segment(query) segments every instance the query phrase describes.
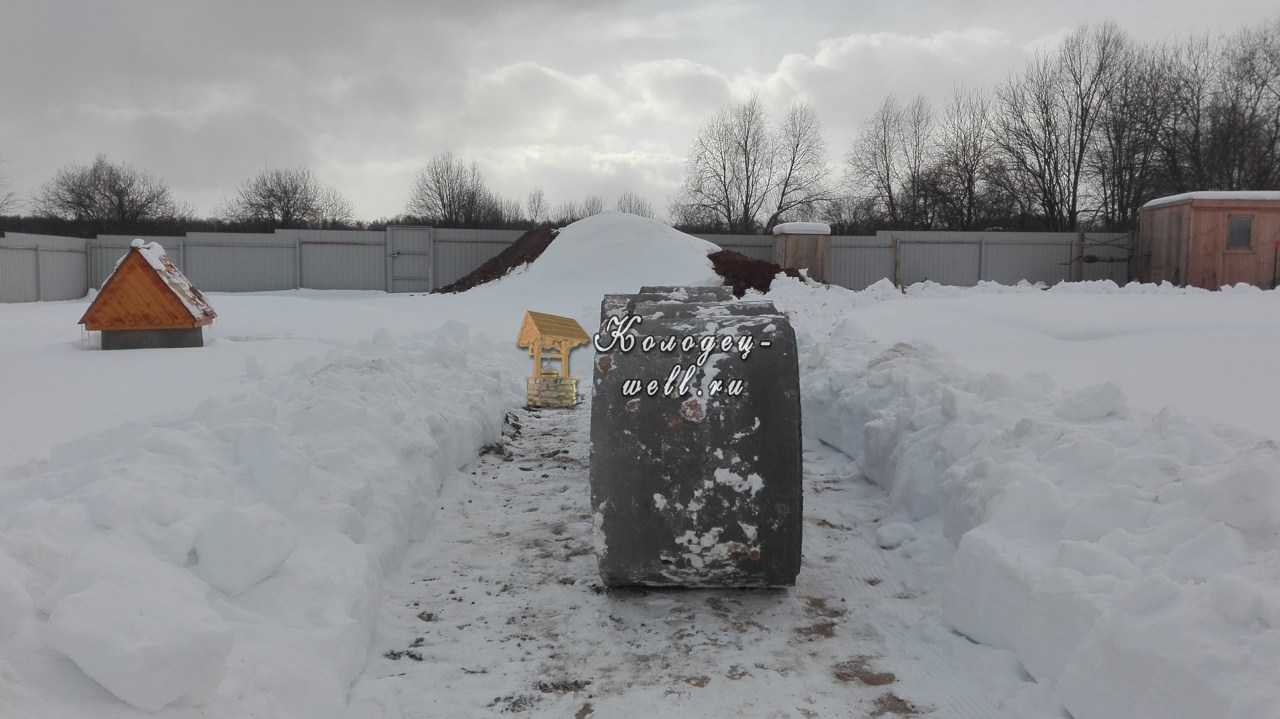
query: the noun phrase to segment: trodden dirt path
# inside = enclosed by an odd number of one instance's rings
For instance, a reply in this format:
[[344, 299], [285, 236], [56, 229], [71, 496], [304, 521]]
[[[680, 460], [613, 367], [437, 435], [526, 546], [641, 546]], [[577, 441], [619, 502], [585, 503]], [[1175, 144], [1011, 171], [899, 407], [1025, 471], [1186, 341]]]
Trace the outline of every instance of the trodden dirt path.
[[948, 719], [1061, 716], [1018, 707], [1043, 705], [1043, 690], [1028, 680], [1008, 653], [976, 645], [948, 631], [940, 621], [936, 588], [949, 546], [939, 537], [919, 537], [889, 551], [877, 546], [876, 534], [886, 503], [883, 491], [858, 478], [849, 458], [815, 442], [805, 450], [805, 562], [796, 587], [785, 590], [603, 590], [596, 571], [589, 506], [589, 404], [573, 409], [512, 412], [502, 443], [488, 449], [466, 475], [447, 484], [427, 539], [410, 548], [398, 576], [391, 579], [365, 673], [352, 690], [352, 715], [414, 718], [516, 716], [572, 717], [935, 717]]

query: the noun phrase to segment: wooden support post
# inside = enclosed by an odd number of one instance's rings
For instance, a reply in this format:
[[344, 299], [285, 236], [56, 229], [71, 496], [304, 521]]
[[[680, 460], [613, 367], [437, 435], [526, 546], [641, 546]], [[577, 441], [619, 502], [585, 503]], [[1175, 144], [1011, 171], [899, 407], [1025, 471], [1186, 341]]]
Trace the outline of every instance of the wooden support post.
[[900, 291], [902, 288], [900, 243], [896, 236], [891, 236], [892, 255], [893, 265], [893, 283]]
[[1076, 256], [1073, 264], [1072, 281], [1079, 282], [1083, 280], [1083, 259], [1085, 252], [1085, 236], [1083, 230], [1078, 230], [1076, 241]]

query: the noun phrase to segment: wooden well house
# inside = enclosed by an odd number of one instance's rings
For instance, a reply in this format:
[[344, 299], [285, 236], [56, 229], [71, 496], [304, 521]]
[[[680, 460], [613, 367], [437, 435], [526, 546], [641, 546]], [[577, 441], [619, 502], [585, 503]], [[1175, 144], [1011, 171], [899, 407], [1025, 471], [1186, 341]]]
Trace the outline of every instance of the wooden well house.
[[526, 311], [517, 340], [517, 346], [528, 349], [533, 361], [533, 375], [528, 378], [528, 405], [543, 407], [568, 407], [577, 403], [577, 378], [570, 375], [570, 353], [573, 348], [587, 343], [589, 338], [579, 323], [570, 318], [531, 311]]
[[823, 283], [829, 282], [829, 261], [831, 241], [830, 226], [824, 223], [808, 222], [787, 222], [773, 227], [774, 241], [774, 263], [785, 269], [804, 269], [808, 277]]
[[87, 331], [102, 331], [102, 349], [203, 347], [203, 327], [212, 323], [216, 315], [203, 296], [173, 264], [159, 244], [135, 239], [126, 255], [121, 259], [80, 321]]
[[1265, 289], [1275, 287], [1280, 281], [1280, 191], [1200, 191], [1153, 199], [1141, 208], [1138, 250], [1138, 279], [1143, 282], [1169, 282], [1212, 290], [1243, 282]]

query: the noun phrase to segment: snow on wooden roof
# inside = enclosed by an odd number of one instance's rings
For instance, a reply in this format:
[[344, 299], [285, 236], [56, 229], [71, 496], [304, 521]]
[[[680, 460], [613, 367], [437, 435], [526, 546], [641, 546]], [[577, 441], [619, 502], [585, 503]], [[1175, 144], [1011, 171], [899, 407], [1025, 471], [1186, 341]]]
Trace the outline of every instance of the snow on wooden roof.
[[1195, 191], [1153, 199], [1142, 206], [1142, 210], [1159, 206], [1200, 200], [1221, 201], [1254, 201], [1280, 202], [1280, 191]]
[[778, 224], [773, 229], [773, 235], [795, 234], [816, 235], [830, 235], [831, 231], [830, 227], [827, 223], [797, 221]]
[[549, 348], [565, 342], [565, 349], [588, 343], [589, 338], [579, 323], [574, 319], [531, 311], [526, 311], [517, 340], [517, 347], [530, 348], [536, 343], [545, 348]]
[[217, 315], [202, 295], [171, 261], [158, 243], [146, 243], [140, 239], [134, 239], [130, 249], [121, 259], [80, 321], [90, 331], [194, 328], [210, 324]]

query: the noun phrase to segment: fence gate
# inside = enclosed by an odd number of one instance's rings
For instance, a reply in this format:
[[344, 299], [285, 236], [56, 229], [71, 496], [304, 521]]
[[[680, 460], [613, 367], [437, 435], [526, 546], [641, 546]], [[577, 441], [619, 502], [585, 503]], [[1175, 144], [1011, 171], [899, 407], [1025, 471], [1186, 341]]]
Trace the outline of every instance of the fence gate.
[[388, 226], [386, 230], [389, 261], [388, 276], [390, 278], [388, 290], [393, 293], [416, 292], [429, 292], [432, 288], [432, 271], [433, 267], [432, 246], [432, 227]]

